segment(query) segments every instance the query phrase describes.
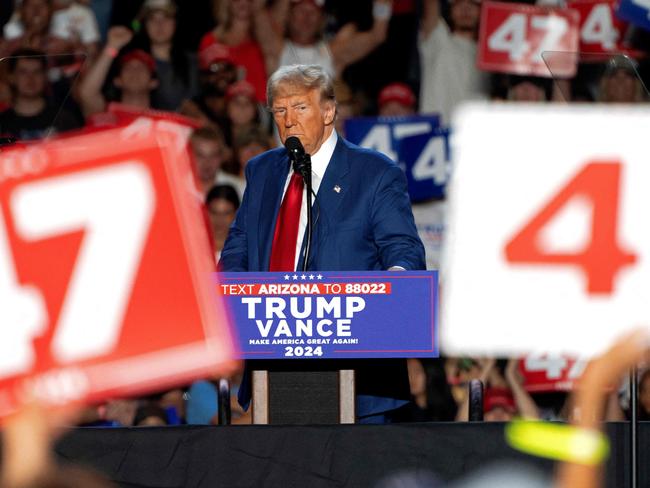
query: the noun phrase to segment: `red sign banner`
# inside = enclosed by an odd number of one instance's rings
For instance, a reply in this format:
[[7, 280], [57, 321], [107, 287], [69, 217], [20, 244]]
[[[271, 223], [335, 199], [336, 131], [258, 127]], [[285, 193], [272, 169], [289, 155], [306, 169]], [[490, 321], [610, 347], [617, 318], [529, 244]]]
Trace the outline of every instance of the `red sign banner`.
[[[515, 74], [548, 77], [557, 76], [570, 77], [575, 76], [577, 57], [565, 53], [578, 53], [578, 32], [579, 17], [576, 10], [542, 7], [514, 3], [486, 2], [482, 8], [478, 47], [478, 67], [484, 70]], [[542, 56], [545, 53], [563, 53], [553, 62], [553, 74], [549, 70]]]
[[543, 354], [532, 354], [520, 361], [519, 367], [523, 377], [524, 388], [530, 392], [538, 392], [571, 391], [583, 372], [587, 364], [587, 360], [578, 360], [564, 356]]
[[178, 384], [202, 376], [232, 372], [236, 367], [234, 341], [221, 300], [216, 300], [209, 275], [216, 268], [203, 217], [202, 199], [196, 190], [190, 160], [186, 150], [187, 128], [165, 121], [141, 118], [129, 126], [1, 150], [0, 155], [0, 368], [0, 418], [12, 412], [24, 401], [35, 398], [50, 404], [100, 400]]
[[618, 6], [618, 0], [605, 1], [601, 0], [574, 0], [569, 2], [569, 7], [579, 12], [580, 51], [587, 53], [605, 53], [618, 52], [625, 49], [621, 44], [628, 26], [628, 23], [618, 18], [615, 13]]

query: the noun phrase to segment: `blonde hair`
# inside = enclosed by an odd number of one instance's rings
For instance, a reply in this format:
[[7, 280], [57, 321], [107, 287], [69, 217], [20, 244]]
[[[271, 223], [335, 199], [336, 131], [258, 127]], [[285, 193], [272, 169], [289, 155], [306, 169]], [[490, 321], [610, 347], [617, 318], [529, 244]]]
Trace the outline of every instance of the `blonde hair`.
[[336, 102], [333, 78], [319, 65], [289, 65], [281, 67], [270, 76], [267, 83], [267, 102], [269, 107], [272, 107], [274, 98], [282, 85], [288, 85], [298, 87], [303, 87], [308, 90], [317, 89], [320, 91], [320, 100]]

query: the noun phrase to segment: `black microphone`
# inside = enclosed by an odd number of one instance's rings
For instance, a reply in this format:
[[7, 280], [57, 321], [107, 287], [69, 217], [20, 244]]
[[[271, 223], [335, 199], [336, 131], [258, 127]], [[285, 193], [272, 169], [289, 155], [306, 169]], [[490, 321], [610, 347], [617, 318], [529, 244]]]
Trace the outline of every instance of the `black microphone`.
[[306, 271], [308, 270], [311, 247], [313, 229], [312, 214], [311, 210], [312, 206], [312, 184], [311, 161], [310, 155], [305, 153], [304, 147], [299, 139], [292, 135], [285, 140], [285, 147], [287, 151], [295, 172], [301, 175], [305, 183], [306, 189], [307, 207], [307, 221], [302, 270]]
[[310, 156], [306, 154], [303, 146], [299, 138], [292, 136], [285, 139], [285, 148], [286, 148], [293, 167], [294, 171], [300, 174], [305, 178], [307, 178], [311, 171], [311, 163]]

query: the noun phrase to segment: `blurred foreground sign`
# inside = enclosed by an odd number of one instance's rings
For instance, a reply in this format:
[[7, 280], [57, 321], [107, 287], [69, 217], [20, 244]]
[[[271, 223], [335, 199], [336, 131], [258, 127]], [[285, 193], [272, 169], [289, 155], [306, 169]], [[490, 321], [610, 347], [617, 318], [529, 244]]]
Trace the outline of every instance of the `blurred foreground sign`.
[[442, 352], [448, 354], [567, 353], [587, 356], [602, 350], [624, 331], [650, 322], [648, 295], [650, 284], [650, 228], [647, 224], [647, 210], [650, 206], [650, 166], [647, 160], [646, 129], [650, 124], [650, 110], [604, 106], [574, 107], [562, 106], [528, 107], [471, 105], [458, 112], [453, 151], [458, 156], [450, 190], [450, 217], [441, 278], [443, 303], [441, 324]]
[[32, 395], [54, 405], [135, 393], [233, 369], [233, 344], [221, 302], [215, 302], [210, 287], [209, 272], [214, 269], [199, 196], [193, 193], [194, 182], [186, 147], [186, 128], [173, 123], [142, 118], [127, 127], [60, 139], [23, 147], [3, 148], [0, 154], [0, 418]]

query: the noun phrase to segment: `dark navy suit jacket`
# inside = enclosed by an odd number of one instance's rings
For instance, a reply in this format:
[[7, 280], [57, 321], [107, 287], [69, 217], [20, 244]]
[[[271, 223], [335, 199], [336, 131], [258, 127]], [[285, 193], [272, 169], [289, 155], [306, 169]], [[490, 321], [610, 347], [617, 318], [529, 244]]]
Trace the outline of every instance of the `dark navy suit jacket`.
[[[392, 161], [378, 152], [358, 147], [339, 137], [333, 154], [322, 180], [312, 208], [314, 227], [308, 270], [316, 271], [352, 271], [385, 270], [392, 266], [400, 266], [408, 270], [425, 269], [425, 252], [415, 226], [403, 171]], [[268, 271], [275, 224], [289, 170], [289, 160], [285, 148], [278, 148], [260, 155], [250, 161], [246, 168], [247, 185], [241, 206], [222, 250], [220, 264], [223, 271]], [[357, 372], [357, 394], [381, 398], [387, 401], [358, 403], [358, 414], [363, 415], [388, 410], [403, 402], [394, 403], [394, 399], [408, 399], [409, 393], [404, 361], [356, 361], [354, 367]], [[395, 331], [399, 334], [399, 323]]]

